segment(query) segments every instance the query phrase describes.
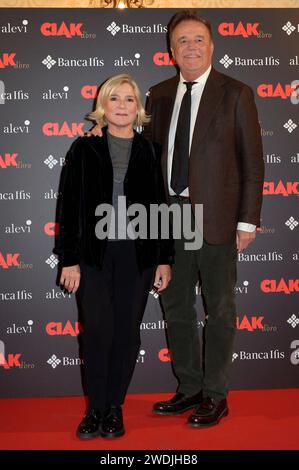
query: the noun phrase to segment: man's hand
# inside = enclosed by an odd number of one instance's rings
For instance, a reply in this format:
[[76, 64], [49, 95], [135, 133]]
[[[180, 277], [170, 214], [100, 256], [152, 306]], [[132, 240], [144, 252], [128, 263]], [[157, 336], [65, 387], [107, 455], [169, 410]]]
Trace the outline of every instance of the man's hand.
[[239, 230], [237, 230], [236, 235], [236, 241], [237, 249], [238, 253], [239, 253], [246, 249], [249, 245], [256, 237], [256, 231], [250, 232]]
[[60, 279], [60, 284], [70, 293], [75, 293], [77, 290], [79, 286], [80, 282], [80, 267], [79, 265], [76, 265], [68, 267], [63, 267]]
[[102, 137], [103, 133], [102, 132], [102, 126], [100, 124], [96, 124], [91, 130], [86, 132], [85, 135], [89, 137], [93, 135], [93, 136], [97, 136]]
[[154, 285], [157, 289], [158, 294], [159, 293], [166, 289], [171, 279], [171, 267], [168, 265], [159, 265], [156, 270], [155, 276]]

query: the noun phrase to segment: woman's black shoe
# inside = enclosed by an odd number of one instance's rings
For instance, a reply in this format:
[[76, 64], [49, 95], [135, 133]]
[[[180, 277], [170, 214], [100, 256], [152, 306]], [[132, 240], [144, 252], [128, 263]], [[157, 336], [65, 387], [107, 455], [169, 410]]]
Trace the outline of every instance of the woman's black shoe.
[[100, 412], [99, 411], [95, 409], [91, 409], [84, 417], [77, 429], [77, 437], [81, 438], [82, 439], [89, 439], [94, 438], [99, 436], [101, 431], [100, 428], [102, 420], [102, 416]]
[[120, 406], [112, 406], [104, 413], [101, 428], [101, 436], [107, 438], [114, 438], [123, 436], [125, 433], [122, 414], [122, 410]]

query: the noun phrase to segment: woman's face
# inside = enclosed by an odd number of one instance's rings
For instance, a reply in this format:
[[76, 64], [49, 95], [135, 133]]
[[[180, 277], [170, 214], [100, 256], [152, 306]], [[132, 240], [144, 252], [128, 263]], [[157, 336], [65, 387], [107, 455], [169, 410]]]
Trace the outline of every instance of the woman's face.
[[129, 83], [123, 83], [114, 89], [112, 93], [109, 97], [104, 107], [105, 115], [108, 125], [108, 127], [112, 127], [124, 130], [125, 128], [132, 129], [135, 120], [137, 115], [137, 102], [134, 91], [132, 87]]

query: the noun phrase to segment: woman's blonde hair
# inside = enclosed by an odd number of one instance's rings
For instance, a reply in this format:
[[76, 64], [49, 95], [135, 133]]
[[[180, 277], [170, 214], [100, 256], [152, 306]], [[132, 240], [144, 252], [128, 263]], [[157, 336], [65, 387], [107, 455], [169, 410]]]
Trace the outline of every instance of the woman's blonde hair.
[[99, 124], [106, 125], [107, 123], [105, 116], [105, 111], [104, 109], [110, 95], [112, 95], [115, 89], [122, 84], [127, 83], [132, 86], [135, 96], [137, 103], [137, 114], [136, 119], [134, 123], [135, 126], [141, 126], [146, 123], [149, 122], [150, 118], [146, 113], [141, 101], [141, 96], [139, 88], [135, 80], [130, 75], [126, 74], [119, 74], [108, 79], [101, 87], [97, 98], [95, 110], [86, 117], [89, 119], [95, 121]]

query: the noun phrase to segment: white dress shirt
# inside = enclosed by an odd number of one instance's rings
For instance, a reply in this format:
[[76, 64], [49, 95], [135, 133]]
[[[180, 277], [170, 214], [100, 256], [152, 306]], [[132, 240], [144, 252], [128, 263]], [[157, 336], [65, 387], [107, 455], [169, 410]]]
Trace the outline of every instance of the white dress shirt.
[[[185, 80], [180, 73], [180, 80], [178, 86], [169, 130], [168, 143], [168, 186], [169, 194], [173, 196], [175, 193], [170, 185], [171, 179], [172, 166], [176, 129], [182, 99], [186, 91], [186, 86], [184, 83]], [[207, 80], [211, 70], [211, 65], [202, 75], [195, 80], [191, 90], [191, 113], [190, 124], [189, 147], [189, 153], [190, 153], [195, 123], [203, 91]], [[251, 232], [255, 231], [256, 226], [252, 224], [241, 222], [239, 222], [236, 229]], [[187, 188], [179, 195], [187, 197], [189, 196], [189, 188]]]

